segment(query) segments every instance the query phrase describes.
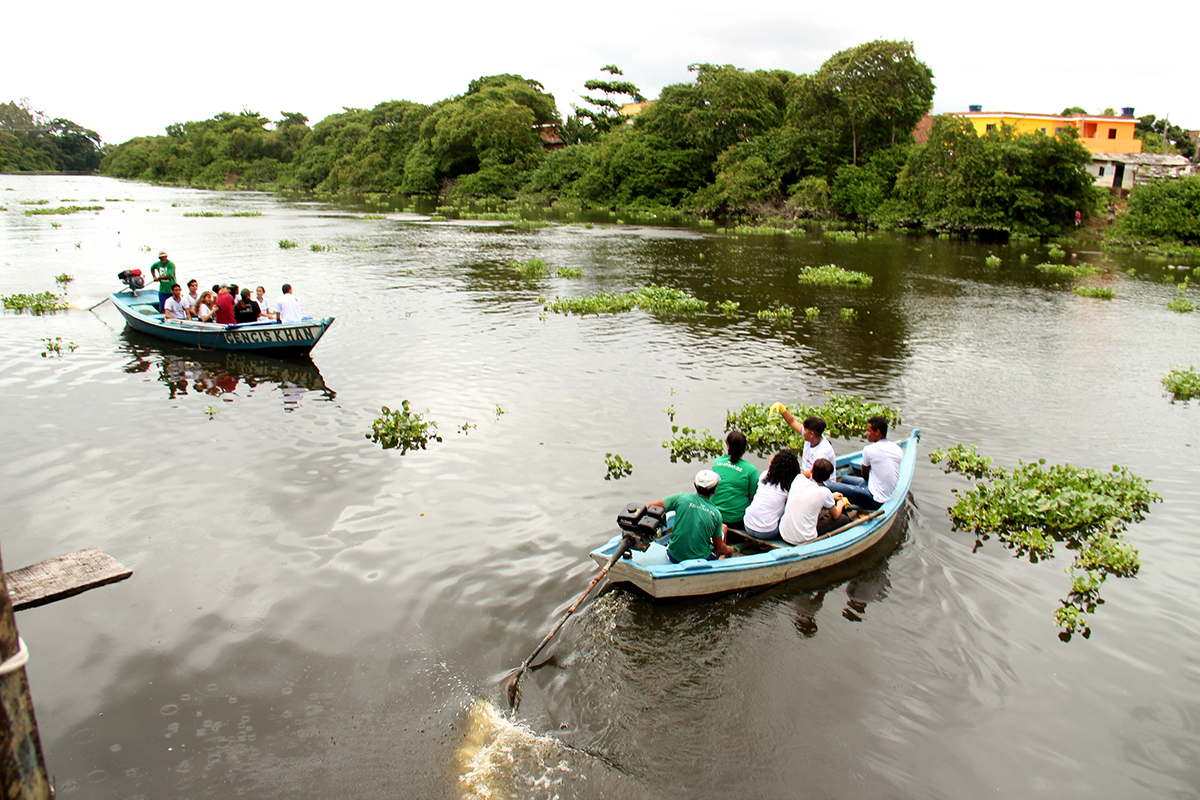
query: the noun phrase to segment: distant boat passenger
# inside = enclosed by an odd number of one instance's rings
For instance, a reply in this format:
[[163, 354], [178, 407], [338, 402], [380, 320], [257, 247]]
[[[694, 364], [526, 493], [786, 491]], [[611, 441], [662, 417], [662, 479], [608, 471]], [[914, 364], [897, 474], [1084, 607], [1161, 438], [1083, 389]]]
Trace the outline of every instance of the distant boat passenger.
[[292, 294], [292, 285], [284, 283], [282, 287], [283, 297], [276, 303], [275, 310], [278, 318], [281, 323], [287, 323], [300, 322], [303, 318], [300, 301]]

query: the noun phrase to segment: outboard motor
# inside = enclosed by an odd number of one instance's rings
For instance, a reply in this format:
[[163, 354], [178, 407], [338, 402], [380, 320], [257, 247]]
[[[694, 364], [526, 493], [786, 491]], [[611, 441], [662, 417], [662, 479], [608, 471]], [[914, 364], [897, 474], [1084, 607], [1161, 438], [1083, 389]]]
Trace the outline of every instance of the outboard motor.
[[125, 270], [117, 274], [118, 279], [125, 283], [136, 297], [136, 291], [145, 287], [145, 280], [140, 269]]
[[[617, 516], [617, 523], [626, 536], [632, 540], [632, 547], [644, 552], [651, 544], [659, 539], [665, 522], [666, 513], [664, 507], [657, 505], [643, 506], [631, 503], [621, 512]], [[624, 557], [630, 557], [627, 552]]]

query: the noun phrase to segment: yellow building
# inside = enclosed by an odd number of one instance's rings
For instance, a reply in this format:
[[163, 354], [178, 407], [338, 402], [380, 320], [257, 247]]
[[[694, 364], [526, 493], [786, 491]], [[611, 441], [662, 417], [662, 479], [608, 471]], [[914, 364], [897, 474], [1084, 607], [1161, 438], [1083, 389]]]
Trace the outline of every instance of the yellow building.
[[1118, 154], [1141, 153], [1142, 141], [1133, 137], [1137, 120], [1132, 115], [1132, 108], [1128, 116], [1074, 115], [1070, 116], [977, 111], [974, 107], [970, 112], [958, 115], [969, 120], [981, 136], [990, 130], [997, 129], [1002, 125], [1008, 125], [1014, 128], [1017, 134], [1037, 133], [1056, 134], [1069, 126], [1078, 129], [1081, 142], [1094, 154]]

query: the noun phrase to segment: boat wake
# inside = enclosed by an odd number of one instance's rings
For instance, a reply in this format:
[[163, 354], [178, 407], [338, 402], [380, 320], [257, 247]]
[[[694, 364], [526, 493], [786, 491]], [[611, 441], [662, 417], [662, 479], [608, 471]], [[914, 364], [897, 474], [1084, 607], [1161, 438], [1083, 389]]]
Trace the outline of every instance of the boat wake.
[[468, 717], [464, 739], [455, 754], [460, 790], [464, 799], [503, 800], [510, 798], [559, 797], [564, 782], [572, 772], [568, 748], [553, 738], [537, 734], [526, 725], [514, 722], [492, 704], [478, 698], [468, 710]]

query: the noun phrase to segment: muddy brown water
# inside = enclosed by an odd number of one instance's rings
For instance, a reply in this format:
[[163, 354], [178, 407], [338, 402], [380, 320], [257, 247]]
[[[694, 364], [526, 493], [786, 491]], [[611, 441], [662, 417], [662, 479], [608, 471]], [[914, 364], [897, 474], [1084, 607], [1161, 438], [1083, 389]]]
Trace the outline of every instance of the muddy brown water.
[[[733, 238], [687, 225], [561, 225], [520, 233], [504, 222], [435, 222], [410, 214], [273, 197], [160, 188], [96, 178], [2, 176], [0, 201], [0, 294], [53, 289], [55, 274], [74, 274], [68, 297], [82, 309], [116, 289], [118, 270], [147, 266], [166, 247], [185, 280], [295, 286], [306, 312], [338, 318], [309, 360], [287, 361], [177, 349], [127, 330], [111, 305], [44, 316], [0, 314], [3, 560], [8, 569], [95, 545], [135, 570], [132, 580], [18, 614], [46, 756], [61, 797], [796, 797], [1191, 797], [1200, 795], [1197, 624], [1200, 409], [1165, 399], [1159, 379], [1174, 366], [1196, 364], [1200, 316], [1166, 309], [1182, 273], [1161, 262], [1076, 251], [1075, 260], [1105, 265], [1113, 302], [1081, 298], [1032, 270], [1045, 249], [886, 235], [849, 245], [819, 235]], [[595, 573], [587, 551], [608, 539], [622, 504], [685, 489], [698, 465], [670, 462], [663, 447], [672, 423], [722, 432], [725, 411], [749, 402], [819, 402], [825, 392], [857, 393], [901, 409], [899, 436], [921, 427], [921, 450], [969, 442], [1004, 466], [1039, 458], [1101, 468], [1118, 463], [1149, 479], [1165, 500], [1128, 534], [1144, 562], [1138, 579], [1107, 582], [1091, 639], [1059, 642], [1052, 613], [1068, 589], [1067, 554], [1035, 566], [952, 528], [945, 509], [965, 482], [920, 459], [904, 524], [878, 548], [840, 569], [751, 593], [660, 603], [610, 589], [583, 607], [525, 682], [518, 715], [499, 714], [500, 685]], [[683, 288], [710, 303], [711, 313], [689, 317], [543, 315], [539, 298], [629, 289], [650, 283]], [[402, 456], [366, 438], [381, 408], [405, 401], [437, 422], [443, 440]], [[807, 289], [795, 281], [800, 267], [828, 262], [873, 275], [870, 290]], [[521, 280], [507, 262], [532, 258], [584, 270], [582, 279]], [[105, 208], [61, 217], [25, 216], [36, 199]], [[783, 303], [798, 309], [791, 327], [774, 327], [754, 314]], [[604, 481], [607, 452], [632, 462], [631, 477]], [[53, 336], [78, 346], [60, 357], [40, 355]], [[742, 304], [735, 318], [716, 312], [724, 299]]]

